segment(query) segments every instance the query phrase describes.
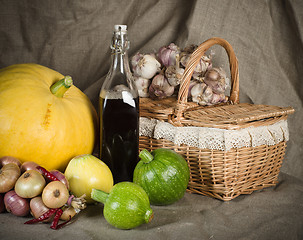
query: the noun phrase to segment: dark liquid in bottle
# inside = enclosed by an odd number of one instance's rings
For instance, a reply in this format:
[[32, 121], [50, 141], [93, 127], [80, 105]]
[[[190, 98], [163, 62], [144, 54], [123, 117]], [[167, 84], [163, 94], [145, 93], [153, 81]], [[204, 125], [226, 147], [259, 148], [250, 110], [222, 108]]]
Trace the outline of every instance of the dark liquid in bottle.
[[138, 150], [139, 144], [138, 140], [139, 112], [138, 104], [139, 98], [131, 99], [131, 104], [124, 102], [123, 99], [106, 99], [99, 97], [100, 115], [100, 136], [101, 156], [101, 160], [107, 164], [111, 170], [114, 178], [114, 182], [117, 183], [123, 181], [133, 181], [133, 172], [138, 162]]

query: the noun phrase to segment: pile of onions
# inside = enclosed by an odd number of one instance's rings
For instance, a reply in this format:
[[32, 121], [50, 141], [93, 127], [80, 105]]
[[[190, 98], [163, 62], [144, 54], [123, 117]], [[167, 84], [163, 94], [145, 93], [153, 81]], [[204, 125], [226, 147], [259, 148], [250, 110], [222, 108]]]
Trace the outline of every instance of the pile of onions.
[[[48, 171], [34, 162], [24, 162], [22, 165], [19, 160], [13, 157], [8, 156], [0, 158], [0, 213], [6, 210], [16, 216], [26, 216], [31, 213], [34, 219], [27, 221], [26, 224], [30, 224], [38, 222], [52, 222], [51, 227], [52, 229], [56, 229], [60, 228], [67, 223], [82, 209], [86, 207], [84, 196], [77, 198], [69, 194], [69, 182], [63, 173], [57, 170]], [[59, 219], [66, 221], [58, 225]]]

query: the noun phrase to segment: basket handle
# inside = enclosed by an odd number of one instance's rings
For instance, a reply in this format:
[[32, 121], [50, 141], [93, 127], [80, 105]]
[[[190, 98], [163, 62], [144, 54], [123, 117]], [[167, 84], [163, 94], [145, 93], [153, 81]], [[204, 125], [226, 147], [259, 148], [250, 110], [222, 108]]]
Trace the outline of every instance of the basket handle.
[[177, 104], [175, 110], [175, 117], [174, 122], [180, 123], [180, 120], [186, 107], [187, 100], [189, 87], [191, 78], [194, 70], [197, 65], [204, 54], [211, 46], [218, 44], [225, 48], [229, 58], [230, 69], [231, 79], [231, 88], [229, 100], [230, 104], [235, 104], [239, 103], [239, 81], [238, 62], [232, 47], [227, 41], [221, 38], [215, 38], [211, 38], [207, 40], [200, 45], [198, 47], [192, 54], [188, 62], [183, 75], [182, 76], [180, 87], [178, 95], [178, 99]]

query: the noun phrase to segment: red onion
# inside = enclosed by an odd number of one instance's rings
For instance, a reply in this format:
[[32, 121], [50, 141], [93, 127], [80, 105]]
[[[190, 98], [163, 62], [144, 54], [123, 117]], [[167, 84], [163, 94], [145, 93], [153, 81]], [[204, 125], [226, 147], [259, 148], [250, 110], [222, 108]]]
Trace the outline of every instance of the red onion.
[[51, 170], [50, 173], [52, 174], [57, 178], [63, 183], [64, 183], [68, 190], [69, 188], [69, 183], [67, 179], [63, 173], [58, 170]]
[[0, 159], [0, 167], [5, 165], [9, 163], [13, 163], [17, 164], [20, 169], [21, 163], [19, 160], [19, 159], [16, 158], [11, 156], [5, 156], [1, 158]]
[[[42, 200], [42, 198], [41, 196], [37, 196], [37, 197], [31, 199], [30, 202], [30, 207], [31, 213], [34, 218], [37, 218], [41, 216], [50, 210], [46, 207]], [[42, 222], [51, 222], [53, 219], [53, 217], [51, 217], [47, 219]]]
[[36, 167], [39, 166], [37, 163], [31, 161], [28, 161], [24, 162], [21, 166], [21, 173], [22, 173], [29, 170], [37, 170]]
[[12, 213], [13, 215], [20, 216], [26, 216], [28, 215], [30, 211], [30, 207], [28, 199], [21, 198], [21, 197], [16, 194], [14, 190], [10, 190], [12, 191], [7, 192], [4, 197], [4, 203], [7, 211]]
[[0, 213], [1, 213], [5, 210], [4, 199], [4, 194], [0, 194]]

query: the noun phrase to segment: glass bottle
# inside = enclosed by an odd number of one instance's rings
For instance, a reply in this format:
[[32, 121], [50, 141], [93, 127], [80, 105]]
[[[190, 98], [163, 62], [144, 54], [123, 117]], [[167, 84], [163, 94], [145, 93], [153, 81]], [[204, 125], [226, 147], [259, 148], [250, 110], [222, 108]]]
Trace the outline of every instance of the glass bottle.
[[101, 88], [99, 98], [100, 136], [100, 152], [101, 160], [107, 164], [111, 170], [114, 178], [115, 183], [123, 181], [132, 181], [134, 169], [138, 161], [139, 141], [139, 98], [137, 89], [130, 70], [128, 55], [129, 44], [126, 25], [115, 25], [114, 31], [111, 44], [111, 57], [112, 61], [110, 69]]

